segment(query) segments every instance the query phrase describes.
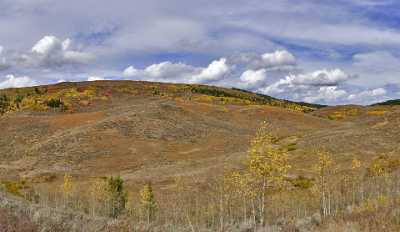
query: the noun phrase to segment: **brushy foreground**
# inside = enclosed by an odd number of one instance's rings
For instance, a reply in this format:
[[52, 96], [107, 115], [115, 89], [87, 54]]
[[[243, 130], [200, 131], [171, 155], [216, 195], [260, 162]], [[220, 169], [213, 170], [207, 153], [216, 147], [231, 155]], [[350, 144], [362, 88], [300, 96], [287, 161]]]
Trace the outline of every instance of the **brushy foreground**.
[[155, 191], [150, 183], [145, 184], [138, 193], [127, 192], [121, 177], [98, 178], [84, 186], [75, 182], [73, 176], [65, 175], [63, 183], [57, 190], [44, 192], [36, 190], [23, 181], [16, 183], [3, 183], [4, 189], [0, 196], [0, 231], [400, 231], [400, 160], [388, 155], [379, 155], [368, 164], [364, 164], [359, 160], [353, 159], [345, 169], [334, 162], [333, 155], [323, 151], [316, 151], [319, 158], [311, 168], [314, 172], [313, 177], [294, 176], [290, 174], [292, 168], [288, 158], [288, 147], [282, 147], [277, 143], [278, 139], [269, 132], [269, 124], [264, 124], [252, 141], [247, 160], [239, 170], [221, 170], [220, 175], [210, 177], [206, 183], [198, 183], [195, 178], [177, 178], [172, 188]]

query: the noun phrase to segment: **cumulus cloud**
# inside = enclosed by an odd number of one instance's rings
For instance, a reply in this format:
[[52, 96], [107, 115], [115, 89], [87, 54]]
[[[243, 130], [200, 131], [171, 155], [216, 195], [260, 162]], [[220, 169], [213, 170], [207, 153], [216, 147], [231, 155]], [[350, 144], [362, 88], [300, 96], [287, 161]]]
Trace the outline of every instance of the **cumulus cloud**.
[[243, 75], [240, 76], [240, 80], [245, 83], [245, 87], [248, 88], [253, 88], [258, 86], [263, 82], [265, 81], [267, 77], [266, 71], [265, 69], [262, 69], [258, 70], [247, 70], [241, 74]]
[[227, 65], [226, 58], [221, 58], [221, 59], [213, 61], [207, 68], [202, 69], [200, 73], [192, 77], [191, 82], [198, 83], [206, 83], [210, 82], [217, 81], [225, 77], [230, 70], [230, 67]]
[[262, 69], [285, 69], [289, 70], [293, 69], [296, 65], [296, 59], [294, 55], [288, 51], [284, 50], [277, 50], [273, 52], [268, 52], [260, 55], [252, 53], [246, 54], [241, 54], [237, 56], [232, 58], [233, 63], [246, 66], [249, 69], [257, 70]]
[[348, 95], [347, 91], [338, 87], [339, 84], [353, 78], [354, 77], [339, 69], [328, 70], [324, 69], [308, 73], [295, 75], [289, 75], [259, 90], [263, 93], [284, 98], [302, 101], [323, 103], [325, 104], [335, 102], [343, 99]]
[[4, 79], [1, 79], [0, 77], [0, 89], [9, 88], [18, 88], [32, 86], [38, 85], [37, 84], [34, 80], [27, 76], [21, 76], [17, 77], [13, 75], [9, 74], [11, 75], [6, 75]]
[[140, 73], [140, 71], [133, 66], [130, 66], [128, 67], [124, 70], [122, 75], [126, 77], [137, 77]]
[[291, 65], [295, 65], [296, 64], [296, 60], [294, 56], [289, 52], [285, 50], [278, 50], [272, 53], [266, 53], [261, 56], [261, 60], [264, 65], [268, 67], [281, 66]]
[[225, 58], [221, 58], [221, 59], [213, 61], [206, 67], [197, 67], [185, 64], [186, 63], [175, 63], [168, 61], [150, 65], [143, 69], [138, 69], [133, 66], [127, 67], [123, 72], [123, 76], [133, 78], [141, 79], [151, 81], [168, 81], [177, 82], [200, 83], [208, 83], [222, 79], [229, 72], [230, 68]]
[[306, 96], [302, 99], [306, 102], [321, 102], [323, 103], [334, 102], [343, 97], [347, 96], [347, 92], [345, 90], [341, 89], [340, 89], [336, 86], [321, 86], [323, 87], [319, 87], [319, 89], [308, 96]]
[[88, 53], [83, 52], [75, 50], [71, 48], [72, 41], [68, 38], [66, 40], [62, 41], [58, 38], [54, 36], [45, 36], [35, 44], [32, 48], [30, 53], [24, 55], [25, 59], [30, 62], [42, 66], [60, 66], [68, 64], [86, 64], [93, 60], [94, 56]]

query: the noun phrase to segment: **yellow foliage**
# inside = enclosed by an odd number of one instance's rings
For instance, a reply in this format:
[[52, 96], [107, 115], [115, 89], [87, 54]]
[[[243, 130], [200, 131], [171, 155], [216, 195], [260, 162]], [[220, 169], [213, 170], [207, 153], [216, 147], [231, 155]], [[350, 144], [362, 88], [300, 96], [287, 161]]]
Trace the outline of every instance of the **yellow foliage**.
[[352, 167], [351, 165], [352, 170], [356, 170], [360, 168], [361, 166], [361, 161], [355, 158], [352, 160]]
[[289, 170], [291, 167], [288, 162], [288, 157], [287, 153], [276, 145], [278, 138], [272, 135], [268, 130], [268, 124], [264, 122], [264, 123], [257, 133], [256, 137], [252, 140], [249, 155], [249, 171], [259, 178], [266, 178], [270, 185], [278, 189], [282, 188]]
[[382, 116], [386, 114], [388, 112], [385, 110], [371, 110], [367, 112], [368, 115], [375, 116]]
[[65, 174], [64, 176], [64, 180], [62, 186], [61, 185], [61, 190], [65, 198], [69, 198], [72, 197], [73, 191], [73, 186], [74, 188], [72, 176]]

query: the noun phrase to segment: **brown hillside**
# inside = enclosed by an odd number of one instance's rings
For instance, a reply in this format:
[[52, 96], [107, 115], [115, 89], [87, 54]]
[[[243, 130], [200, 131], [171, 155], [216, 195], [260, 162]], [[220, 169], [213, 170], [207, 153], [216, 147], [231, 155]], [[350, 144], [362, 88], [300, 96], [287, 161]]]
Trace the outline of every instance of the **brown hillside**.
[[246, 155], [250, 139], [262, 121], [271, 122], [273, 132], [278, 135], [282, 145], [290, 147], [290, 154], [293, 164], [305, 174], [309, 174], [310, 164], [315, 161], [314, 151], [318, 149], [327, 149], [335, 152], [335, 160], [347, 162], [353, 154], [363, 160], [369, 160], [377, 154], [384, 153], [398, 154], [400, 122], [400, 107], [384, 106], [364, 107], [356, 106], [328, 107], [317, 110], [294, 103], [263, 97], [243, 91], [212, 87], [138, 82], [111, 81], [70, 83], [32, 88], [1, 90], [0, 94], [6, 94], [8, 102], [5, 112], [0, 118], [0, 178], [4, 180], [24, 178], [37, 183], [58, 183], [66, 172], [84, 181], [90, 178], [120, 174], [131, 187], [149, 180], [159, 186], [167, 186], [176, 176], [196, 176], [201, 180], [220, 171], [226, 166], [239, 166]]

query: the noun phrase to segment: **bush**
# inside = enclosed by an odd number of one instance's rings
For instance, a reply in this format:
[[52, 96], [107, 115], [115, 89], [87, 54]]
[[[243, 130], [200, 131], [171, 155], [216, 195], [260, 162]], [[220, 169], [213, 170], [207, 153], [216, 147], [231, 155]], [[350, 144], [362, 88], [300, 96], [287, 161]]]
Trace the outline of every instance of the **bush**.
[[63, 104], [63, 102], [59, 99], [51, 99], [47, 102], [47, 106], [51, 107], [52, 108], [58, 108], [62, 106]]
[[7, 112], [10, 105], [9, 103], [9, 99], [8, 99], [7, 95], [3, 94], [0, 94], [0, 114], [3, 114]]
[[117, 176], [118, 177], [110, 177], [108, 180], [108, 193], [109, 193], [111, 210], [110, 215], [111, 216], [115, 218], [119, 216], [125, 209], [127, 200], [127, 194], [125, 190], [123, 185], [124, 183], [121, 177]]

